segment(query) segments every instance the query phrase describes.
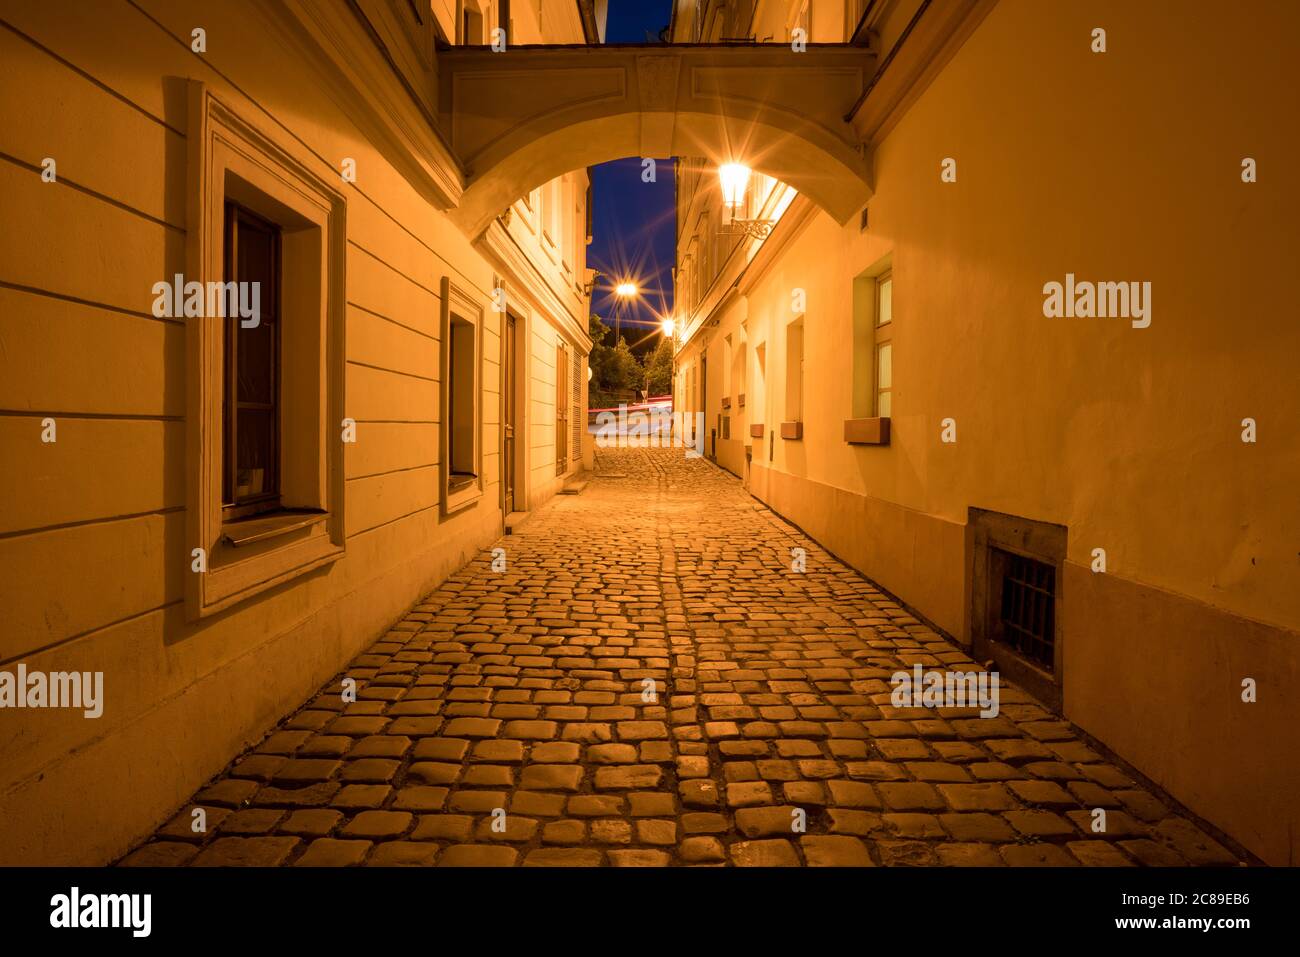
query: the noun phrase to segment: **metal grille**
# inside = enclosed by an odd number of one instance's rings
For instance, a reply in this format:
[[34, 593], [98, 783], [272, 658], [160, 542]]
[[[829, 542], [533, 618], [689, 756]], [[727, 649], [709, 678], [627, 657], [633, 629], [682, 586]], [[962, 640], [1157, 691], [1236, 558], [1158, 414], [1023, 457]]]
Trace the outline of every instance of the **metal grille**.
[[1053, 670], [1055, 635], [1055, 585], [1056, 571], [1054, 566], [1018, 555], [1004, 552], [1005, 561], [1002, 585], [1000, 620], [1002, 628], [1002, 641], [1023, 656], [1049, 671]]

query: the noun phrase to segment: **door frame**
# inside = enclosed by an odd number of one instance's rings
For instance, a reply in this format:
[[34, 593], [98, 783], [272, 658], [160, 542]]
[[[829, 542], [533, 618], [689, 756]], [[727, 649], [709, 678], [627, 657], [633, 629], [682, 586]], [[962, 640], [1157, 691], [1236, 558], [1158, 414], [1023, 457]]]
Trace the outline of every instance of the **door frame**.
[[507, 315], [513, 317], [515, 325], [515, 442], [514, 455], [515, 479], [513, 493], [515, 511], [527, 511], [529, 506], [529, 470], [530, 422], [528, 414], [531, 400], [531, 378], [529, 374], [531, 359], [531, 312], [525, 307], [516, 305], [507, 289], [506, 302], [508, 307], [501, 313], [500, 338], [500, 376], [501, 426], [499, 430], [499, 460], [501, 464], [500, 503], [502, 527], [504, 532], [506, 515], [505, 448], [505, 418], [506, 384], [505, 340], [509, 330]]

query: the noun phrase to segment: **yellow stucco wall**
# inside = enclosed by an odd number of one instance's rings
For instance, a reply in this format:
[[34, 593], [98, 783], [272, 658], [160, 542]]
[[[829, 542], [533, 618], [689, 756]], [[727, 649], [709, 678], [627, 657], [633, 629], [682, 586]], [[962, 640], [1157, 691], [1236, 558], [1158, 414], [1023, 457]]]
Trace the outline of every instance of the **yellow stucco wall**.
[[[694, 364], [707, 340], [710, 374], [746, 312], [752, 419], [775, 429], [783, 419], [786, 334], [794, 288], [806, 290], [804, 440], [753, 440], [752, 491], [960, 640], [969, 639], [967, 508], [977, 506], [1069, 527], [1063, 627], [1065, 713], [1198, 812], [1271, 861], [1287, 863], [1300, 851], [1300, 813], [1283, 798], [1300, 788], [1296, 723], [1300, 581], [1296, 359], [1300, 335], [1287, 282], [1300, 235], [1300, 193], [1287, 166], [1300, 144], [1292, 115], [1300, 72], [1290, 48], [1300, 24], [1300, 6], [1254, 3], [1248, 16], [1210, 3], [1050, 3], [1002, 0], [878, 146], [867, 230], [816, 213], [749, 291], [745, 310], [724, 309], [719, 326], [686, 345], [678, 366]], [[846, 445], [841, 429], [852, 413], [852, 279], [889, 254], [894, 277], [893, 413], [888, 447]], [[1081, 280], [1151, 282], [1152, 322], [1142, 330], [1121, 319], [1043, 317], [1043, 285], [1069, 273]], [[767, 347], [763, 410], [753, 407], [755, 348]], [[1251, 677], [1268, 685], [1255, 705], [1241, 702], [1241, 680]], [[1241, 182], [1243, 157], [1258, 160], [1259, 182]], [[1091, 30], [1106, 28], [1108, 52], [1090, 52]], [[1094, 548], [1106, 550], [1107, 574], [1089, 572]], [[1246, 416], [1258, 421], [1258, 443], [1240, 440]], [[956, 420], [957, 442], [940, 442], [941, 420]], [[946, 156], [957, 161], [956, 183], [939, 179]], [[711, 384], [706, 421], [713, 423], [719, 395]], [[1143, 700], [1139, 713], [1117, 703]]]
[[[287, 54], [281, 25], [260, 3], [114, 2], [76, 6], [1, 3], [0, 55], [8, 78], [0, 88], [0, 184], [6, 223], [0, 243], [0, 392], [0, 459], [0, 578], [5, 596], [0, 661], [43, 671], [103, 671], [106, 701], [102, 718], [53, 710], [0, 713], [0, 863], [104, 863], [162, 821], [227, 761], [327, 680], [424, 594], [499, 535], [500, 315], [489, 307], [495, 267], [409, 182], [364, 128], [368, 122], [336, 101], [322, 72]], [[347, 190], [346, 317], [346, 410], [358, 422], [358, 440], [344, 451], [346, 552], [342, 559], [199, 622], [188, 621], [182, 595], [190, 561], [185, 519], [185, 322], [151, 315], [152, 284], [186, 269], [186, 79], [199, 79], [270, 136], [309, 158], [316, 175], [337, 178], [339, 157], [356, 159], [358, 182]], [[439, 288], [446, 275], [484, 304], [482, 426], [484, 493], [475, 506], [450, 518], [439, 517]], [[549, 460], [554, 485], [554, 392], [542, 388], [533, 401], [535, 453]], [[46, 155], [57, 158], [58, 183], [42, 183], [39, 166]], [[534, 335], [557, 335], [553, 318], [534, 310]], [[58, 420], [57, 444], [38, 441], [45, 414]], [[190, 30], [197, 24], [207, 30], [207, 52], [190, 52]]]

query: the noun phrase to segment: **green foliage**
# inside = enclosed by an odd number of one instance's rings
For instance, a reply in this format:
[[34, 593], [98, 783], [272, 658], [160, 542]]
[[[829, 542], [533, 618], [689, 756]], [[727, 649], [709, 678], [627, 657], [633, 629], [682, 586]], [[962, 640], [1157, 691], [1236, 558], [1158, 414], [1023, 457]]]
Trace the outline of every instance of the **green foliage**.
[[660, 341], [658, 346], [646, 363], [646, 377], [647, 383], [646, 390], [648, 396], [658, 396], [668, 394], [672, 391], [673, 351], [671, 339], [665, 338]]
[[589, 333], [593, 342], [589, 362], [593, 371], [589, 386], [589, 407], [596, 408], [613, 406], [623, 402], [635, 401], [637, 391], [644, 388], [645, 371], [640, 361], [621, 336], [614, 347], [606, 344], [614, 333], [594, 314], [589, 321]]

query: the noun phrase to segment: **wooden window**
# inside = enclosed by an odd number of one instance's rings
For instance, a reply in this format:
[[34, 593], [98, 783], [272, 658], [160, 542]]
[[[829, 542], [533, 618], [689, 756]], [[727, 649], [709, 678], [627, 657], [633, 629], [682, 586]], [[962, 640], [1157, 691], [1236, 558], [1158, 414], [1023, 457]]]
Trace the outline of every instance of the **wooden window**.
[[224, 368], [222, 404], [223, 430], [223, 514], [229, 519], [274, 510], [280, 506], [280, 326], [279, 317], [280, 231], [275, 225], [230, 201], [225, 204], [225, 280], [228, 289], [244, 288], [250, 292], [235, 294], [248, 301], [255, 295], [258, 303], [256, 324], [244, 322], [234, 309], [226, 309], [224, 344]]
[[892, 272], [886, 272], [876, 280], [875, 336], [875, 415], [883, 418], [892, 416]]
[[451, 319], [449, 335], [448, 392], [447, 424], [451, 433], [449, 447], [450, 491], [457, 491], [477, 478], [477, 464], [474, 453], [476, 424], [474, 417], [476, 382], [476, 355], [475, 330], [472, 323], [454, 315]]
[[562, 474], [566, 471], [568, 463], [568, 405], [569, 401], [568, 386], [568, 353], [565, 343], [559, 341], [557, 345], [556, 360], [556, 393], [555, 398], [556, 420], [555, 436], [556, 452], [556, 467], [557, 475]]

